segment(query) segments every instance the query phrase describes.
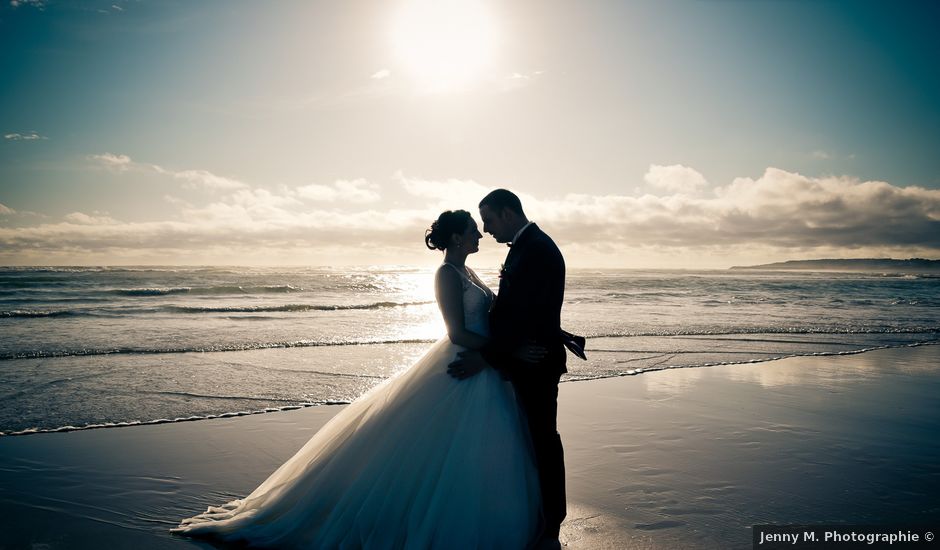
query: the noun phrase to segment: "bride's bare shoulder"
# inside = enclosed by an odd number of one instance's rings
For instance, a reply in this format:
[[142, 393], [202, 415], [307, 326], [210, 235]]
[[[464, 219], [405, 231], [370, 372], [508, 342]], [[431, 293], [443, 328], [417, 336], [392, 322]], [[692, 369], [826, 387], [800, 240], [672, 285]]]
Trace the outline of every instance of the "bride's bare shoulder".
[[438, 279], [442, 277], [459, 279], [459, 275], [458, 271], [456, 267], [448, 263], [442, 263], [437, 269], [434, 276]]
[[457, 289], [462, 288], [463, 282], [460, 275], [454, 266], [444, 263], [439, 266], [435, 273], [435, 287], [438, 289], [447, 289], [452, 288]]

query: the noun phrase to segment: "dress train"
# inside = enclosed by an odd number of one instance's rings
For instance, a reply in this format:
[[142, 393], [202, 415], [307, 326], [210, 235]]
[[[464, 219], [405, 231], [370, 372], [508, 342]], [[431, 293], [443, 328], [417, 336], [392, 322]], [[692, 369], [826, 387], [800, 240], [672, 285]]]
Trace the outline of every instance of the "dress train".
[[444, 337], [410, 368], [377, 386], [341, 411], [251, 494], [183, 521], [174, 533], [244, 542], [253, 546], [287, 548], [498, 548], [523, 549], [538, 532], [540, 491], [525, 424], [510, 385], [491, 367], [462, 382], [447, 375], [446, 367], [462, 349]]

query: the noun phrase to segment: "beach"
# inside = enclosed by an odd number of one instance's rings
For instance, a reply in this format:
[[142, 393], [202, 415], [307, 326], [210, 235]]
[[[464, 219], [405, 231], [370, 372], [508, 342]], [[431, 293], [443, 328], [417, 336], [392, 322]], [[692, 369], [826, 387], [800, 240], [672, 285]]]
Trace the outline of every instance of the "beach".
[[[0, 550], [150, 550], [224, 547], [178, 534], [222, 533], [269, 544], [434, 547], [553, 547], [561, 514], [562, 457], [567, 511], [558, 539], [565, 550], [771, 549], [823, 526], [916, 530], [926, 543], [889, 549], [940, 547], [940, 387], [940, 70], [940, 1], [639, 1], [609, 2], [434, 0], [304, 2], [0, 0], [2, 63], [0, 150]], [[834, 550], [885, 548], [853, 541]]]
[[[750, 548], [753, 524], [838, 523], [928, 523], [940, 513], [940, 471], [936, 459], [940, 452], [940, 345], [925, 345], [832, 356], [795, 357], [759, 363], [662, 370], [633, 376], [563, 383], [559, 390], [559, 430], [565, 443], [569, 508], [561, 538], [568, 548]], [[230, 418], [0, 438], [0, 548], [100, 548], [106, 541], [109, 548], [174, 548], [210, 546], [168, 534], [180, 519], [249, 493], [342, 407], [336, 405]]]

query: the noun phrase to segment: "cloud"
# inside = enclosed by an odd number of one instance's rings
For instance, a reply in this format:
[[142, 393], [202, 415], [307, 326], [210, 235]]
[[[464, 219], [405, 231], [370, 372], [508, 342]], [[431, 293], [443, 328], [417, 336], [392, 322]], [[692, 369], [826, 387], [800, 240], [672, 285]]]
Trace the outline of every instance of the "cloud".
[[44, 10], [47, 3], [47, 0], [11, 0], [10, 4], [13, 8], [17, 8], [23, 6], [29, 6], [34, 7], [40, 10]]
[[177, 179], [184, 181], [183, 187], [191, 189], [202, 188], [214, 190], [227, 190], [240, 189], [248, 187], [245, 183], [239, 181], [214, 174], [205, 170], [187, 170], [174, 172], [163, 169], [159, 167], [155, 167], [161, 173], [168, 174]]
[[391, 71], [384, 68], [372, 74], [370, 78], [378, 80], [386, 78], [391, 75]]
[[692, 193], [707, 186], [708, 182], [702, 174], [691, 168], [679, 164], [666, 166], [652, 164], [649, 168], [644, 178], [646, 182], [654, 187], [667, 191], [682, 193]]
[[408, 177], [399, 171], [392, 177], [406, 192], [426, 204], [443, 209], [468, 209], [473, 212], [482, 197], [488, 193], [492, 188], [480, 184], [472, 180], [449, 179], [443, 180], [429, 180], [418, 178]]
[[[172, 263], [189, 256], [203, 262], [210, 251], [224, 250], [228, 261], [242, 261], [249, 256], [279, 257], [289, 261], [298, 261], [297, 250], [332, 251], [326, 258], [332, 263], [338, 255], [358, 253], [369, 261], [385, 256], [390, 261], [400, 261], [403, 253], [416, 251], [425, 259], [428, 252], [419, 246], [424, 229], [440, 211], [423, 205], [374, 209], [365, 202], [349, 203], [338, 198], [334, 201], [313, 201], [314, 208], [298, 189], [284, 187], [274, 190], [255, 188], [236, 189], [204, 205], [194, 205], [171, 196], [164, 198], [179, 210], [172, 220], [145, 222], [121, 221], [96, 212], [90, 215], [75, 211], [58, 222], [13, 228], [0, 227], [0, 260], [6, 262], [65, 261], [94, 262], [93, 258], [131, 258], [151, 263], [161, 257]], [[373, 202], [378, 199], [377, 186], [362, 180], [342, 180], [330, 186], [322, 186], [337, 195], [349, 191], [354, 199]]]
[[[696, 194], [638, 195], [571, 193], [559, 197], [519, 192], [527, 213], [552, 235], [569, 256], [570, 265], [628, 265], [636, 257], [666, 258], [676, 267], [740, 263], [742, 254], [756, 254], [756, 264], [768, 258], [879, 256], [940, 256], [940, 190], [901, 186], [843, 176], [813, 177], [770, 167], [758, 177], [743, 177]], [[229, 250], [234, 260], [273, 254], [281, 258], [297, 258], [296, 250], [317, 251], [330, 264], [342, 255], [374, 261], [373, 252], [387, 255], [394, 262], [428, 259], [419, 242], [424, 229], [443, 209], [466, 208], [475, 214], [477, 201], [494, 187], [466, 179], [429, 180], [396, 173], [379, 194], [379, 185], [362, 180], [341, 180], [333, 184], [273, 189], [239, 187], [200, 205], [167, 197], [178, 213], [171, 220], [146, 222], [119, 221], [106, 214], [74, 212], [55, 223], [0, 228], [0, 258], [5, 261], [30, 254], [73, 254], [79, 259], [89, 254], [136, 258], [148, 251], [168, 257], [197, 256], [206, 250]], [[688, 176], [699, 173], [690, 168], [681, 167], [660, 178], [674, 188], [689, 189]], [[502, 255], [503, 248], [487, 245], [483, 254]], [[702, 187], [692, 176], [693, 188]]]
[[71, 223], [85, 225], [109, 225], [118, 223], [114, 218], [95, 212], [94, 215], [90, 215], [79, 212], [74, 212], [65, 216], [65, 220]]
[[330, 185], [324, 185], [312, 184], [296, 188], [297, 195], [304, 199], [312, 201], [335, 202], [340, 201], [358, 203], [369, 203], [379, 201], [381, 197], [378, 192], [378, 186], [370, 183], [364, 179], [339, 180]]
[[759, 179], [737, 178], [728, 186], [715, 190], [722, 204], [730, 204], [734, 208], [724, 210], [722, 220], [725, 230], [788, 246], [834, 245], [851, 247], [867, 245], [913, 245], [940, 246], [940, 191], [913, 186], [900, 187], [879, 181], [861, 181], [857, 178], [831, 176], [818, 179], [769, 167]]
[[863, 181], [848, 177], [828, 177], [816, 178], [769, 167], [760, 178], [737, 178], [729, 185], [716, 188], [710, 197], [693, 197], [681, 194], [660, 197], [649, 195], [637, 197], [615, 195], [601, 196], [570, 194], [560, 201], [543, 201], [541, 208], [569, 242], [599, 241], [626, 245], [688, 248], [709, 247], [763, 246], [787, 249], [889, 247], [920, 247], [940, 250], [940, 191], [916, 187], [898, 187], [885, 182]]
[[183, 207], [178, 220], [150, 222], [130, 222], [72, 212], [61, 222], [14, 228], [0, 227], [0, 258], [40, 251], [44, 254], [83, 252], [138, 255], [144, 251], [172, 251], [181, 256], [219, 247], [226, 247], [244, 254], [255, 254], [259, 251], [283, 252], [299, 248], [345, 247], [365, 251], [404, 245], [415, 251], [430, 216], [427, 212], [402, 210], [367, 210], [345, 213], [330, 209], [304, 210], [299, 200], [260, 189], [237, 191], [233, 196], [199, 207]]
[[0, 204], [0, 215], [9, 215], [17, 213], [14, 209], [10, 208], [5, 205], [1, 203]]
[[192, 204], [185, 200], [168, 194], [167, 194], [162, 198], [168, 203], [177, 207], [182, 208], [192, 208]]
[[833, 158], [828, 152], [821, 150], [816, 150], [811, 153], [812, 158], [819, 160], [827, 160]]
[[125, 155], [118, 155], [110, 153], [104, 153], [102, 154], [90, 155], [89, 159], [97, 162], [110, 169], [123, 172], [139, 165], [133, 162], [129, 156]]
[[158, 165], [135, 162], [129, 156], [110, 153], [103, 153], [87, 157], [109, 169], [121, 172], [132, 170], [150, 171], [169, 176], [183, 182], [182, 187], [188, 189], [203, 189], [217, 191], [224, 191], [248, 188], [247, 184], [237, 180], [217, 175], [205, 170], [183, 170], [179, 171], [167, 169]]
[[48, 140], [48, 137], [43, 136], [34, 131], [25, 134], [15, 133], [9, 133], [4, 135], [5, 140], [18, 141], [25, 141], [44, 140]]

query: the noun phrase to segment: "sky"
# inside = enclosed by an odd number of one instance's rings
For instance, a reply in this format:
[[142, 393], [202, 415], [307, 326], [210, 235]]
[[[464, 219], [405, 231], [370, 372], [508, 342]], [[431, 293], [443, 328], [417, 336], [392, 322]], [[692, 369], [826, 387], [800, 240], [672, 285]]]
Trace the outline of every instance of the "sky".
[[[940, 257], [940, 62], [940, 3], [928, 1], [730, 0], [587, 1], [529, 0], [242, 1], [238, 0], [1, 0], [0, 29], [0, 265], [434, 265], [441, 256], [424, 248], [423, 232], [443, 209], [467, 209], [476, 215], [479, 199], [496, 187], [519, 193], [527, 214], [557, 241], [570, 267], [704, 269], [808, 258]], [[487, 236], [470, 265], [497, 267], [507, 250]]]

